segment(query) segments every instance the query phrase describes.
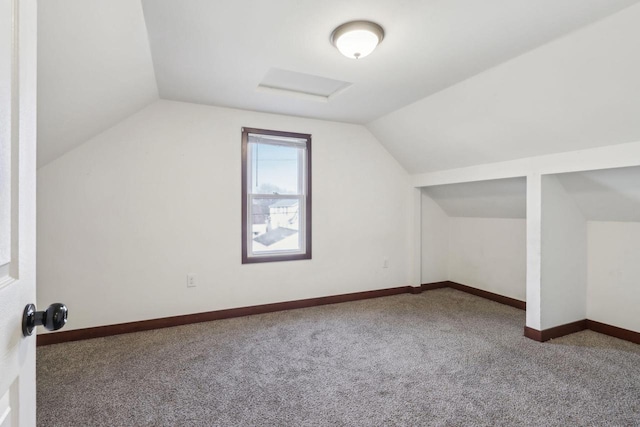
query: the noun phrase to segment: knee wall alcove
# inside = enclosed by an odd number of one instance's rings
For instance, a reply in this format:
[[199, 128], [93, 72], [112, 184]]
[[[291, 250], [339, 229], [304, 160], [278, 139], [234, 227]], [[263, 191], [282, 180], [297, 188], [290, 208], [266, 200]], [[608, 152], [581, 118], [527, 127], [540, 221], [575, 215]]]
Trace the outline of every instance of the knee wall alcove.
[[484, 180], [421, 187], [421, 283], [448, 281], [522, 301], [527, 301], [526, 336], [542, 341], [587, 328], [603, 332], [608, 329], [618, 330], [617, 336], [637, 341], [640, 336], [640, 319], [636, 313], [640, 300], [640, 165], [565, 173], [529, 174], [525, 177]]

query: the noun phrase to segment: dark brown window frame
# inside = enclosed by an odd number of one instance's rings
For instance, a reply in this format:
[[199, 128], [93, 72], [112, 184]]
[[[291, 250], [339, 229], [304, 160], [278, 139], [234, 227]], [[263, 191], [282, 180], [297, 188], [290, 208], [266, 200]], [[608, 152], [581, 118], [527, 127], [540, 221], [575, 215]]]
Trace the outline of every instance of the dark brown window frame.
[[[241, 193], [242, 203], [242, 264], [312, 259], [312, 194], [311, 190], [312, 186], [312, 177], [311, 134], [307, 134], [243, 127], [242, 130], [242, 174], [241, 183], [242, 189]], [[275, 255], [248, 256], [248, 188], [247, 175], [248, 137], [249, 133], [284, 137], [306, 139], [306, 180], [305, 203], [305, 249], [303, 253]]]

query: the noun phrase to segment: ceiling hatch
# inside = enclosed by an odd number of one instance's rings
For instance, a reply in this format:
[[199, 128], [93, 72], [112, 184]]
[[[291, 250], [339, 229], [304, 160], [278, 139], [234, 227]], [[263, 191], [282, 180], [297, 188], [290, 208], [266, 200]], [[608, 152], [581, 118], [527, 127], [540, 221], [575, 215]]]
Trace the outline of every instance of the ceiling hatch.
[[343, 92], [353, 83], [307, 74], [275, 68], [271, 68], [266, 74], [256, 89], [259, 91], [292, 96], [321, 102], [325, 102]]

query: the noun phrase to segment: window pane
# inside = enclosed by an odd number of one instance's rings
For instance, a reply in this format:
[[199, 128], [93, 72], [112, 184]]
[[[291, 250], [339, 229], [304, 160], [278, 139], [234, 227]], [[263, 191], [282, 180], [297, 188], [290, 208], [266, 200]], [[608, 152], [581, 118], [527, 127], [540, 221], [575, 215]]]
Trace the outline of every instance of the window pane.
[[251, 198], [251, 213], [250, 224], [252, 253], [257, 255], [261, 253], [283, 251], [297, 251], [301, 250], [299, 230], [300, 228], [301, 198]]
[[311, 135], [298, 133], [250, 128], [242, 128], [242, 210], [243, 214], [242, 229], [242, 264], [311, 259], [311, 165]]
[[303, 149], [297, 147], [257, 143], [250, 143], [249, 146], [251, 153], [252, 164], [251, 183], [249, 184], [250, 192], [254, 194], [300, 194], [300, 190], [301, 186], [299, 180], [302, 155]]

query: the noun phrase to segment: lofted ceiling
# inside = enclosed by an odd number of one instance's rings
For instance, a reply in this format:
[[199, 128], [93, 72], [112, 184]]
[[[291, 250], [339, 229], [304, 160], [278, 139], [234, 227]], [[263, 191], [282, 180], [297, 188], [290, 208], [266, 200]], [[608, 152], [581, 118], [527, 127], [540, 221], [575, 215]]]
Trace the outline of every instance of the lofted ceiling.
[[[491, 94], [454, 91], [483, 72], [613, 14], [640, 0], [399, 0], [367, 0], [307, 2], [296, 0], [236, 0], [39, 0], [39, 123], [39, 166], [50, 161], [159, 98], [173, 100], [364, 124], [409, 172], [413, 173], [541, 154], [532, 142], [544, 120], [524, 121], [507, 104], [514, 100], [497, 92], [498, 106], [483, 108], [494, 99]], [[362, 60], [345, 59], [328, 41], [332, 30], [341, 23], [356, 19], [371, 19], [384, 27], [387, 36], [376, 51]], [[263, 80], [291, 74], [340, 89], [328, 97], [294, 97], [278, 91], [257, 89]], [[528, 81], [501, 79], [510, 94], [513, 85], [527, 86]], [[520, 126], [519, 131], [502, 132], [505, 126]], [[521, 141], [512, 141], [523, 133], [534, 135]], [[491, 132], [498, 132], [495, 144], [490, 139]], [[555, 151], [566, 151], [565, 146], [555, 146]], [[587, 110], [589, 118], [598, 111]]]

